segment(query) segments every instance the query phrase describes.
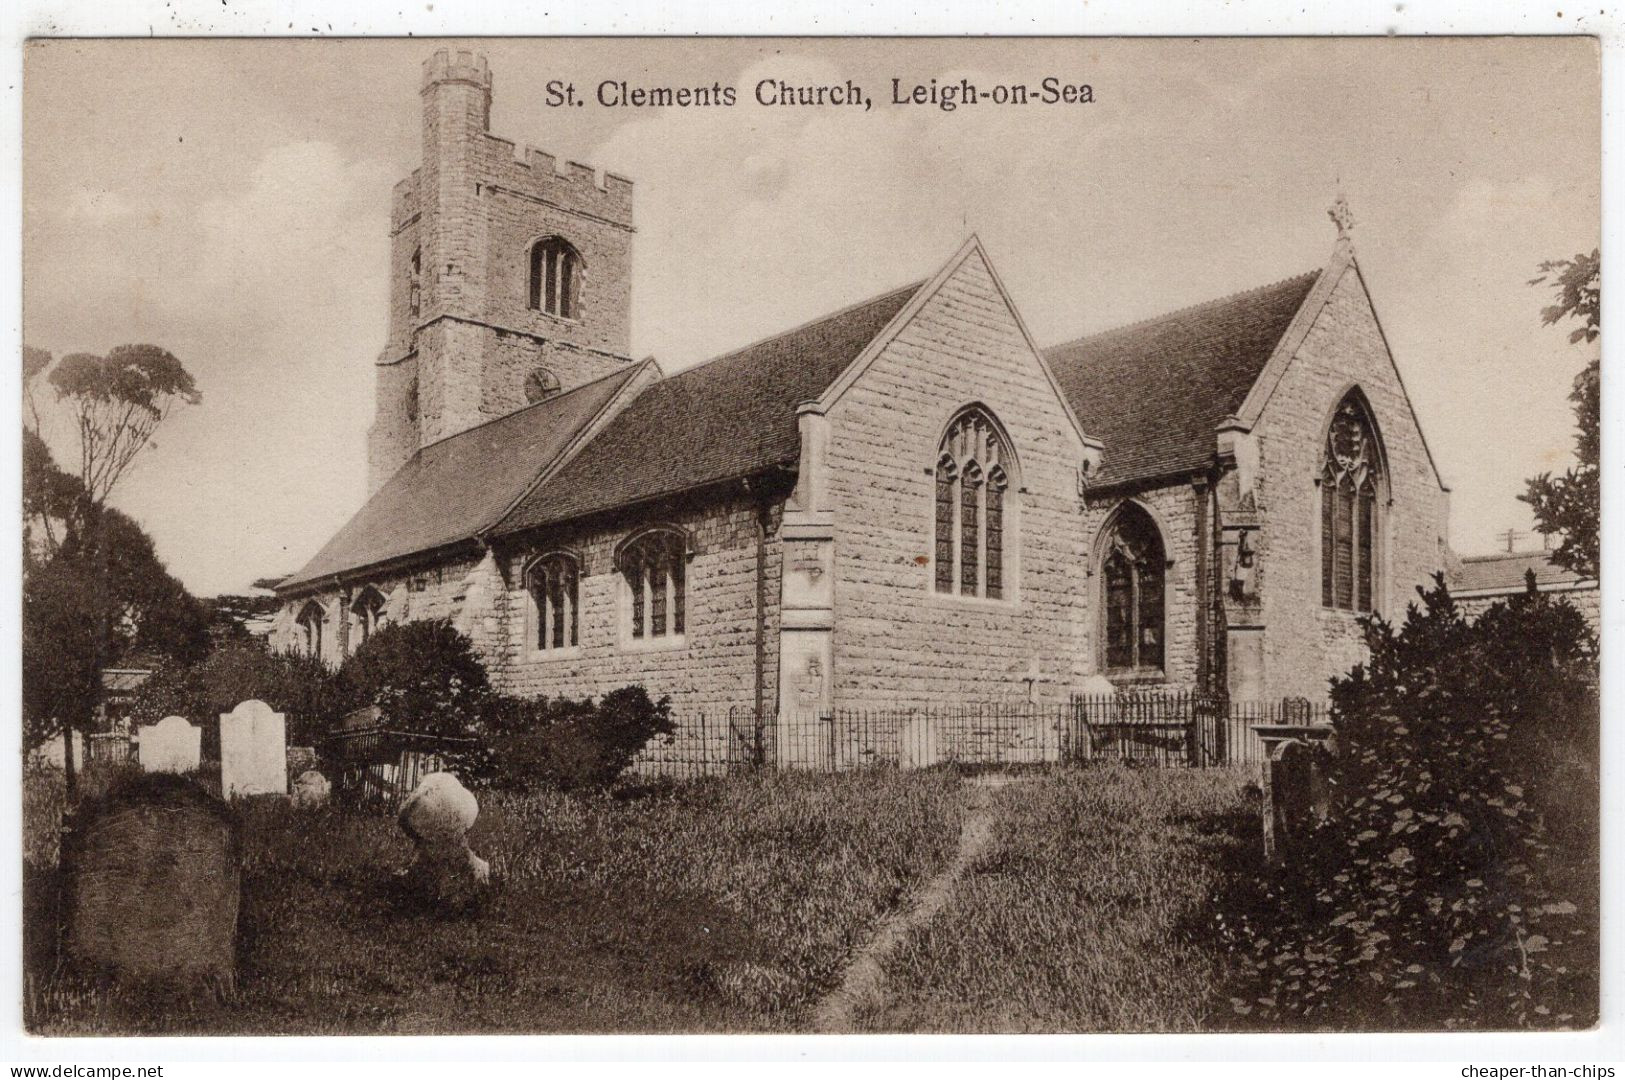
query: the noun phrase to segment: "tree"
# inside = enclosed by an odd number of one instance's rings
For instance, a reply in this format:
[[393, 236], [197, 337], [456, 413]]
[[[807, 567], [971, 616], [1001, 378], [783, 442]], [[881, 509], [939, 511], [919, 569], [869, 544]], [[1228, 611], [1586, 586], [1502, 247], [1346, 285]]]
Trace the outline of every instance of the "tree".
[[46, 443], [33, 429], [25, 428], [23, 434], [23, 476], [22, 480], [25, 572], [28, 568], [48, 560], [82, 519], [87, 498], [80, 480], [58, 467]]
[[111, 507], [91, 508], [86, 519], [49, 560], [37, 561], [25, 573], [23, 585], [23, 685], [25, 744], [33, 746], [69, 727], [82, 728], [90, 719], [101, 696], [101, 671], [134, 654], [158, 655], [186, 664], [200, 660], [208, 649], [207, 611], [164, 567], [149, 537], [132, 518]]
[[1233, 1000], [1236, 1010], [1272, 1027], [1392, 1028], [1585, 1026], [1595, 1021], [1598, 957], [1598, 761], [1597, 640], [1583, 616], [1568, 603], [1533, 587], [1467, 620], [1438, 576], [1398, 628], [1374, 616], [1363, 620], [1371, 658], [1331, 685], [1335, 746], [1321, 758], [1330, 812], [1258, 886], [1243, 886], [1222, 904], [1246, 977]]
[[[194, 404], [201, 400], [191, 376], [171, 353], [152, 345], [116, 347], [105, 357], [75, 353], [53, 366], [49, 352], [24, 346], [24, 518], [23, 636], [25, 741], [31, 746], [61, 731], [71, 746], [73, 732], [88, 723], [101, 694], [101, 670], [134, 652], [153, 652], [191, 662], [207, 648], [206, 614], [157, 557], [151, 539], [132, 518], [105, 504], [117, 481], [177, 402]], [[36, 386], [42, 375], [73, 411], [79, 439], [79, 476], [59, 468], [43, 436]], [[64, 757], [70, 793], [76, 782], [71, 752]]]
[[134, 457], [149, 444], [155, 431], [177, 403], [197, 404], [201, 399], [193, 379], [178, 359], [166, 350], [152, 345], [118, 345], [104, 357], [81, 353], [64, 357], [47, 375], [59, 401], [70, 401], [77, 425], [80, 454], [80, 479], [93, 503], [102, 504]]
[[[1570, 395], [1578, 426], [1576, 445], [1577, 465], [1558, 478], [1547, 472], [1528, 480], [1525, 494], [1519, 499], [1532, 506], [1538, 532], [1562, 538], [1551, 559], [1560, 566], [1593, 580], [1600, 577], [1599, 525], [1600, 505], [1600, 358], [1593, 357], [1575, 379]], [[1548, 326], [1573, 318], [1581, 324], [1569, 333], [1570, 344], [1595, 343], [1600, 333], [1600, 252], [1595, 249], [1590, 255], [1578, 254], [1573, 258], [1543, 262], [1531, 285], [1550, 285], [1557, 293], [1557, 302], [1542, 309], [1542, 323]]]

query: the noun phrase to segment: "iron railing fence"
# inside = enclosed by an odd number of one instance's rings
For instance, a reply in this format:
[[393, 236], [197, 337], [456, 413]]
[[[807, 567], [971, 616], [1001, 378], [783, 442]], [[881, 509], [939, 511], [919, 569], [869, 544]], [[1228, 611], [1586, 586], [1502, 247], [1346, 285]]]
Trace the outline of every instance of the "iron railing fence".
[[379, 726], [332, 732], [320, 741], [319, 754], [331, 785], [332, 798], [345, 804], [389, 812], [397, 810], [405, 797], [413, 791], [422, 777], [445, 767], [446, 756], [475, 749], [478, 741], [472, 738], [442, 736]]
[[1266, 756], [1253, 724], [1323, 724], [1329, 721], [1327, 707], [1299, 699], [1280, 702], [1232, 702], [1220, 696], [1183, 692], [1141, 692], [1098, 697], [1075, 697], [1065, 704], [1012, 703], [860, 709], [758, 715], [748, 708], [680, 713], [674, 735], [650, 742], [631, 769], [634, 775], [682, 780], [723, 774], [760, 765], [820, 771], [839, 771], [876, 766], [910, 768], [946, 764], [973, 767], [1119, 760], [1150, 767], [1205, 766], [1263, 762]]

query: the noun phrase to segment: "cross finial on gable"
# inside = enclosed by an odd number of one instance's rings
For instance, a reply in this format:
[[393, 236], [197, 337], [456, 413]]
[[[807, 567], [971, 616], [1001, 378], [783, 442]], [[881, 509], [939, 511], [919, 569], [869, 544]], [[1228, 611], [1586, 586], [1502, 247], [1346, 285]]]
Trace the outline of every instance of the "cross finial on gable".
[[1339, 241], [1348, 240], [1355, 223], [1354, 217], [1344, 194], [1339, 191], [1333, 204], [1328, 210], [1328, 215], [1336, 226]]

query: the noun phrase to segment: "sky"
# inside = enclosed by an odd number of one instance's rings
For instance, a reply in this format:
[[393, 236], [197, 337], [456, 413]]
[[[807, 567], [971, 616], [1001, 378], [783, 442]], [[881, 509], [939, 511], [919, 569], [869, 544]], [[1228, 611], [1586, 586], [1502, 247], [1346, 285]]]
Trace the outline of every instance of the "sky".
[[[668, 373], [935, 271], [972, 232], [979, 235], [1038, 342], [1048, 345], [1321, 267], [1336, 237], [1325, 210], [1341, 190], [1354, 211], [1354, 246], [1396, 361], [1452, 497], [1451, 543], [1464, 554], [1495, 549], [1497, 533], [1533, 525], [1519, 494], [1525, 477], [1572, 461], [1571, 378], [1594, 353], [1539, 321], [1550, 294], [1527, 283], [1539, 261], [1590, 251], [1599, 241], [1600, 135], [1597, 54], [1587, 38], [1373, 40], [856, 39], [205, 41], [32, 42], [26, 49], [23, 103], [23, 340], [59, 356], [144, 341], [168, 347], [196, 377], [203, 402], [174, 412], [112, 498], [145, 526], [171, 570], [195, 593], [208, 596], [296, 570], [363, 502], [375, 361], [385, 339], [390, 188], [418, 164], [420, 63], [436, 46], [478, 48], [494, 71], [492, 133], [635, 179], [632, 356], [655, 356]], [[1048, 76], [1093, 88], [1092, 105], [939, 108], [890, 104], [892, 83], [1036, 84]], [[550, 108], [545, 87], [557, 78], [586, 93], [606, 79], [642, 86], [735, 86], [740, 104], [716, 109]], [[809, 85], [858, 83], [873, 109], [758, 107], [752, 89], [763, 77]], [[65, 464], [78, 456], [57, 415], [46, 431]]]

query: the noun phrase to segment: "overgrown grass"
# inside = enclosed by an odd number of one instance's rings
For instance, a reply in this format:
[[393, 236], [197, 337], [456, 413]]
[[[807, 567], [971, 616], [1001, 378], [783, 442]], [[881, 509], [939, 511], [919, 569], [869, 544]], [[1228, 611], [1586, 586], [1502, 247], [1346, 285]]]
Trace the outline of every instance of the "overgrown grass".
[[[244, 805], [244, 899], [237, 993], [231, 1002], [150, 1002], [92, 990], [33, 961], [28, 1026], [38, 1033], [393, 1033], [776, 1030], [795, 1027], [805, 1008], [833, 985], [850, 953], [884, 914], [945, 865], [957, 843], [963, 802], [959, 779], [948, 772], [873, 772], [830, 777], [774, 774], [702, 782], [630, 799], [485, 794], [471, 844], [492, 863], [495, 885], [480, 910], [451, 918], [402, 904], [394, 874], [410, 861], [411, 846], [390, 819], [330, 810], [304, 814], [281, 802]], [[46, 787], [31, 782], [25, 819], [34, 833], [54, 818]], [[51, 838], [38, 834], [25, 841], [36, 879], [55, 857]]]
[[1188, 1031], [1204, 1029], [1215, 1010], [1228, 1007], [1216, 993], [1225, 981], [1227, 962], [1198, 917], [1214, 886], [1259, 843], [1256, 802], [1247, 789], [1251, 771], [1166, 769], [1154, 771], [1111, 767], [1051, 774], [997, 791], [999, 822], [994, 841], [932, 922], [912, 933], [886, 962], [886, 1001], [858, 1018], [871, 1031]]

